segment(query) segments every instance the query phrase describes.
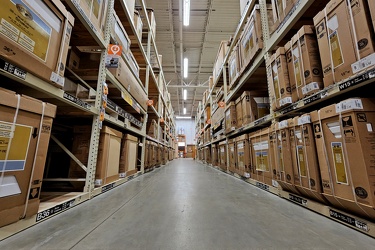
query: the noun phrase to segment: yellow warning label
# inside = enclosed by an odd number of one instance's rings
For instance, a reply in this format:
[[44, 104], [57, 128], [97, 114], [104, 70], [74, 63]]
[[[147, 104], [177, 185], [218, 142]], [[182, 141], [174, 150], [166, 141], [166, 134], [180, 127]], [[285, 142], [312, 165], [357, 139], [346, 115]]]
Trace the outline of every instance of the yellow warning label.
[[299, 167], [300, 175], [300, 176], [305, 177], [307, 176], [307, 171], [306, 166], [304, 153], [303, 146], [297, 146], [297, 159]]
[[332, 142], [331, 144], [333, 156], [334, 165], [336, 174], [336, 179], [337, 183], [348, 184], [346, 171], [344, 159], [344, 156], [342, 148], [342, 143], [340, 142]]
[[278, 76], [276, 75], [273, 80], [274, 88], [276, 99], [279, 99], [280, 98], [279, 83]]
[[261, 171], [269, 171], [268, 158], [268, 153], [266, 152], [256, 152], [256, 170]]
[[26, 159], [32, 132], [32, 127], [23, 125], [18, 125], [17, 123], [14, 127], [11, 123], [4, 122], [0, 122], [0, 171], [5, 167], [5, 171], [17, 171], [24, 170]]
[[299, 59], [296, 59], [294, 62], [294, 71], [296, 83], [296, 86], [299, 87], [302, 85], [302, 81], [300, 67], [300, 63]]
[[[43, 61], [46, 61], [47, 53], [50, 41], [52, 29], [48, 24], [22, 0], [4, 0], [0, 9], [0, 34], [10, 39], [32, 53]], [[34, 3], [38, 8], [49, 8], [39, 0]], [[52, 12], [49, 9], [48, 12]]]
[[331, 48], [332, 59], [334, 68], [338, 67], [339, 66], [344, 63], [344, 61], [341, 49], [339, 38], [337, 31], [334, 31], [329, 37]]

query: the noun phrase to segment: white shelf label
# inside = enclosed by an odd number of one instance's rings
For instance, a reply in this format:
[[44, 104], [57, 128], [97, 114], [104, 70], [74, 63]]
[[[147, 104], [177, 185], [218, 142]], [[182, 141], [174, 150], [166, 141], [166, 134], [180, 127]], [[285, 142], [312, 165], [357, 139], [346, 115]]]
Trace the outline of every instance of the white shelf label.
[[337, 104], [336, 105], [336, 113], [339, 113], [351, 110], [363, 110], [363, 105], [361, 100], [359, 99], [349, 99], [344, 101], [343, 101]]

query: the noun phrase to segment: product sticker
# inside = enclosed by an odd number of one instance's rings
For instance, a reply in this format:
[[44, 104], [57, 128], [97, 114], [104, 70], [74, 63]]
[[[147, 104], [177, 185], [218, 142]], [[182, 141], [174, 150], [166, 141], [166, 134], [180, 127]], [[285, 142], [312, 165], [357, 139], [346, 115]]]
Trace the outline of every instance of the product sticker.
[[302, 125], [311, 123], [311, 119], [310, 115], [305, 115], [303, 116], [298, 118], [298, 125]]
[[336, 105], [336, 113], [339, 113], [351, 110], [363, 110], [363, 105], [361, 99], [350, 99], [343, 101], [337, 104]]
[[344, 59], [342, 54], [340, 42], [339, 37], [337, 31], [333, 31], [329, 36], [329, 40], [331, 49], [331, 56], [334, 68], [336, 68], [343, 64], [344, 63]]
[[287, 105], [287, 104], [291, 104], [292, 102], [292, 98], [290, 97], [286, 97], [284, 98], [279, 101], [281, 107], [282, 106]]
[[256, 155], [256, 170], [261, 171], [269, 171], [268, 160], [268, 152], [260, 151], [255, 153]]
[[375, 53], [372, 54], [356, 62], [351, 65], [353, 73], [354, 74], [355, 74], [362, 70], [374, 65], [375, 63]]
[[[29, 126], [22, 125], [16, 124], [15, 126], [11, 123], [1, 121], [0, 124], [0, 172], [17, 171], [23, 171], [25, 167], [26, 160], [30, 142], [33, 129], [33, 127]], [[7, 151], [9, 156], [6, 158]], [[10, 141], [12, 143], [9, 145]]]
[[301, 86], [302, 84], [302, 79], [300, 65], [300, 59], [298, 45], [297, 47], [293, 49], [293, 55], [294, 61], [293, 59], [294, 68], [294, 72], [296, 83], [297, 88]]
[[333, 142], [331, 143], [333, 158], [336, 176], [336, 182], [342, 184], [348, 184], [347, 178], [346, 167], [345, 169], [344, 154], [342, 148], [342, 143], [340, 142]]
[[302, 88], [302, 93], [305, 95], [315, 90], [319, 90], [320, 88], [319, 89], [319, 84], [317, 82], [313, 82], [303, 87]]
[[[4, 0], [0, 9], [0, 33], [26, 49], [44, 62], [46, 62], [48, 50], [52, 32], [52, 27], [58, 32], [60, 32], [61, 25], [61, 21], [57, 19], [53, 12], [40, 0], [31, 1], [27, 0]], [[43, 17], [47, 22], [41, 19], [41, 13]]]
[[300, 176], [305, 177], [307, 177], [307, 171], [305, 162], [305, 158], [304, 153], [303, 146], [299, 145], [297, 147], [296, 145], [297, 160], [299, 168]]
[[370, 123], [368, 123], [366, 124], [368, 132], [373, 132], [372, 124]]
[[288, 127], [288, 122], [289, 121], [286, 120], [282, 121], [278, 123], [279, 129], [282, 129]]

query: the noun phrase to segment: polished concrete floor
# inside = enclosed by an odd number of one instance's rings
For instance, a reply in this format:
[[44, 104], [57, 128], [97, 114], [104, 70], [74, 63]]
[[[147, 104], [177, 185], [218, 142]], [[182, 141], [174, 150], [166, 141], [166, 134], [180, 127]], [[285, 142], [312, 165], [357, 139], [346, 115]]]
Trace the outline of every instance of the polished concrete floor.
[[0, 242], [0, 249], [36, 249], [170, 249], [276, 249], [375, 249], [375, 240], [367, 236], [317, 214], [216, 170], [202, 165], [190, 159], [178, 159], [161, 168], [133, 180], [121, 186]]

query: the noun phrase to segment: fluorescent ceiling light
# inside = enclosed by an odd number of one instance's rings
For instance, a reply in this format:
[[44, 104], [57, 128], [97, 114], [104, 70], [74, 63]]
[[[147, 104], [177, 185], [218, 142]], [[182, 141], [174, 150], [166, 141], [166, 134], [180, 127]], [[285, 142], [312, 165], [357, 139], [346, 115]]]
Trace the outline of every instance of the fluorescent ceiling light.
[[186, 100], [187, 100], [187, 89], [184, 89], [183, 92], [183, 99]]
[[184, 116], [186, 113], [186, 108], [184, 106], [183, 111]]
[[183, 71], [184, 78], [187, 78], [188, 76], [188, 58], [184, 58], [184, 73]]
[[183, 22], [184, 26], [189, 26], [190, 14], [190, 0], [184, 0], [183, 13]]
[[176, 116], [176, 119], [190, 119], [193, 117], [189, 116]]

